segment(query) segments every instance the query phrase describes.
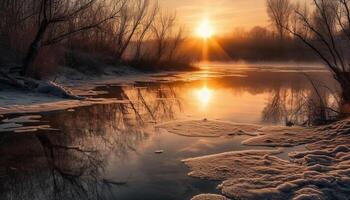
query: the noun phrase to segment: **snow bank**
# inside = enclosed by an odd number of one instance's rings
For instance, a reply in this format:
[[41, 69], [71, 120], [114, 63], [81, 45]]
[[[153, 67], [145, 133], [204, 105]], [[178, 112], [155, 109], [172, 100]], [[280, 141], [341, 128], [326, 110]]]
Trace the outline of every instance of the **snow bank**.
[[[280, 132], [267, 129], [262, 132], [267, 135], [258, 136], [253, 140], [246, 141], [246, 143], [264, 145], [270, 146], [272, 142], [276, 146], [291, 146], [303, 143], [308, 143], [307, 146], [311, 150], [300, 152], [293, 152], [289, 153], [290, 160], [284, 160], [275, 156], [276, 152], [270, 151], [246, 151], [232, 152], [190, 159], [184, 160], [184, 163], [190, 167], [191, 171], [189, 175], [195, 177], [223, 181], [219, 187], [224, 195], [230, 198], [244, 200], [272, 200], [289, 199], [298, 200], [349, 199], [350, 193], [350, 120], [345, 120], [328, 126], [324, 126], [316, 129], [304, 129], [298, 128]], [[273, 141], [266, 143], [266, 139]]]
[[251, 146], [260, 146], [277, 147], [275, 146], [284, 147], [288, 147], [300, 145], [312, 142], [317, 140], [317, 138], [315, 138], [313, 134], [309, 134], [313, 131], [311, 129], [300, 127], [288, 127], [276, 126], [272, 126], [270, 127], [265, 127], [258, 130], [258, 132], [259, 136], [247, 139], [248, 140], [243, 141], [243, 144]]
[[280, 147], [291, 147], [306, 144], [307, 149], [323, 149], [327, 148], [331, 149], [336, 147], [340, 145], [345, 145], [350, 144], [350, 137], [347, 136], [350, 134], [350, 119], [347, 119], [328, 125], [321, 126], [317, 128], [291, 127], [282, 127], [276, 126], [266, 127], [262, 128], [257, 131], [258, 136], [250, 138], [244, 141], [243, 140], [243, 144], [251, 146], [257, 146]]
[[218, 137], [226, 135], [232, 136], [237, 135], [250, 135], [255, 136], [255, 132], [261, 127], [255, 125], [241, 124], [230, 123], [228, 122], [216, 121], [204, 119], [205, 120], [176, 121], [158, 125], [157, 128], [161, 128], [166, 130], [171, 133], [184, 136], [193, 137]]
[[200, 194], [202, 195], [198, 195], [192, 198], [191, 200], [229, 200], [225, 197], [220, 195], [208, 194]]

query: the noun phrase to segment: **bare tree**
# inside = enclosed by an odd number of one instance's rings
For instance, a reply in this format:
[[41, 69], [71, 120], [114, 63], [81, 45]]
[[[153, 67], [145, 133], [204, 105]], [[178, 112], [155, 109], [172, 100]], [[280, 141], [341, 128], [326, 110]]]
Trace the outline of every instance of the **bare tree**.
[[172, 61], [173, 60], [175, 55], [185, 40], [184, 29], [183, 27], [179, 27], [177, 31], [175, 33], [173, 37], [173, 38], [169, 39], [172, 41], [170, 45], [169, 50], [168, 60]]
[[163, 56], [164, 54], [165, 56], [165, 51], [168, 47], [169, 43], [168, 37], [172, 34], [173, 28], [175, 24], [176, 19], [176, 15], [175, 13], [163, 12], [160, 12], [155, 21], [152, 28], [155, 40], [156, 46], [156, 50], [155, 59], [157, 60], [161, 60]]
[[[116, 18], [125, 4], [126, 0], [119, 0], [113, 1], [107, 11], [106, 8], [106, 3], [109, 1], [99, 0], [84, 0], [80, 1], [58, 0], [34, 0], [36, 6], [35, 11], [36, 25], [38, 26], [36, 30], [35, 36], [26, 54], [23, 64], [21, 75], [29, 75], [30, 69], [41, 47], [57, 43], [76, 33], [99, 27], [102, 24], [112, 19]], [[92, 7], [96, 13], [101, 12], [109, 12], [101, 18], [92, 21], [86, 20], [91, 11]]]
[[122, 11], [121, 19], [120, 20], [114, 34], [116, 38], [116, 58], [119, 59], [122, 57], [130, 43], [137, 33], [143, 29], [143, 23], [147, 23], [147, 16], [152, 6], [151, 1], [149, 0], [133, 0], [129, 1]]
[[138, 60], [141, 56], [142, 46], [144, 42], [145, 38], [150, 31], [156, 17], [159, 11], [159, 5], [157, 1], [153, 4], [153, 5], [151, 9], [149, 11], [147, 17], [142, 24], [142, 26], [140, 29], [138, 35], [137, 33], [136, 46], [135, 52], [134, 59]]
[[278, 34], [281, 43], [284, 39], [287, 33], [287, 31], [282, 27], [284, 27], [288, 26], [290, 21], [289, 20], [292, 13], [293, 9], [292, 3], [288, 0], [267, 0], [267, 12], [270, 18], [271, 22], [275, 28]]
[[4, 40], [8, 46], [12, 47], [12, 50], [21, 50], [27, 46], [23, 40], [31, 35], [31, 30], [33, 26], [31, 23], [32, 18], [35, 16], [36, 10], [36, 6], [35, 0], [22, 1], [20, 0], [8, 0], [4, 1], [1, 1], [0, 6], [0, 35]]

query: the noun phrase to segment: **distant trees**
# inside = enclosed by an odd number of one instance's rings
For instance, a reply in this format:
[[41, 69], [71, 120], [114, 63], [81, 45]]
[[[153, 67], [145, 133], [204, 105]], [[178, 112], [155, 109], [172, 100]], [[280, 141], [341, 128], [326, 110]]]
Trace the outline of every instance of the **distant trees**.
[[[216, 40], [220, 45], [228, 56], [232, 59], [237, 60], [260, 61], [289, 61], [293, 60], [298, 61], [311, 61], [315, 60], [315, 57], [309, 49], [303, 46], [301, 42], [293, 37], [287, 36], [283, 39], [283, 51], [281, 51], [281, 42], [279, 38], [280, 37], [276, 37], [276, 32], [266, 27], [260, 26], [256, 26], [249, 30], [239, 29], [234, 30], [231, 34], [224, 37], [217, 37]], [[221, 59], [220, 53], [222, 54], [222, 52], [216, 52], [213, 47], [211, 50], [211, 59]]]

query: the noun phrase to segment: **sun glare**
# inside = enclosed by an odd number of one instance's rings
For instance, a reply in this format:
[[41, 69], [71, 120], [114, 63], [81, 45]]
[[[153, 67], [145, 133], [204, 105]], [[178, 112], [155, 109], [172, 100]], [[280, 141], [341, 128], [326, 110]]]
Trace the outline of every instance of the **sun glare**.
[[197, 31], [197, 35], [200, 37], [204, 39], [208, 39], [208, 38], [212, 37], [213, 33], [213, 28], [208, 20], [203, 20], [199, 26], [198, 25]]

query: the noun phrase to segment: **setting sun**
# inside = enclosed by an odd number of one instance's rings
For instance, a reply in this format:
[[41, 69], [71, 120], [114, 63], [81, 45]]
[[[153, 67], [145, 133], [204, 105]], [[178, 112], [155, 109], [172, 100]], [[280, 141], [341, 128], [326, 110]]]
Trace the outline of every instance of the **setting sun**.
[[213, 28], [208, 20], [203, 20], [200, 24], [197, 29], [197, 32], [196, 32], [198, 36], [204, 39], [208, 39], [208, 38], [212, 37], [214, 31]]

